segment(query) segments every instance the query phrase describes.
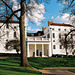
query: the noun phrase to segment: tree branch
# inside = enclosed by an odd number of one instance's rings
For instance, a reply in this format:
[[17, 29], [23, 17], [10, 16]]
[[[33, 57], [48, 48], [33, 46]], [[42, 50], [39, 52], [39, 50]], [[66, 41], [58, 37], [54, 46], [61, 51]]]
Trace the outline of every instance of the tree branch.
[[[12, 12], [13, 13], [14, 12], [10, 6], [3, 0], [1, 0]], [[18, 16], [16, 14], [12, 14], [17, 17], [18, 20], [20, 20]]]

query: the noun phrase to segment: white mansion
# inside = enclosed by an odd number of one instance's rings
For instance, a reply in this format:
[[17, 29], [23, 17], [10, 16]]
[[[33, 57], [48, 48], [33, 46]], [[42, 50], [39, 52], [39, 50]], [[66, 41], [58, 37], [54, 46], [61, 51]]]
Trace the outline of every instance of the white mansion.
[[[52, 55], [59, 54], [65, 55], [66, 53], [59, 41], [59, 40], [62, 36], [63, 35], [66, 33], [67, 33], [72, 29], [74, 29], [74, 27], [72, 27], [72, 26], [68, 24], [64, 24], [54, 23], [52, 21], [48, 21], [48, 27], [42, 27], [42, 31], [38, 31], [37, 33], [27, 33], [26, 39], [27, 41], [27, 57], [33, 57], [33, 56], [37, 57], [41, 56], [43, 57], [47, 57], [45, 56], [51, 57]], [[0, 40], [0, 53], [16, 53], [16, 50], [8, 51], [4, 48], [6, 41], [13, 40], [11, 39], [16, 39], [16, 35], [18, 40], [19, 38], [19, 22], [17, 21], [12, 21], [12, 19], [9, 23], [9, 25], [4, 25], [0, 30], [0, 37], [1, 35]], [[0, 26], [2, 25], [4, 21], [1, 21], [0, 19]], [[70, 51], [69, 54], [71, 54]]]

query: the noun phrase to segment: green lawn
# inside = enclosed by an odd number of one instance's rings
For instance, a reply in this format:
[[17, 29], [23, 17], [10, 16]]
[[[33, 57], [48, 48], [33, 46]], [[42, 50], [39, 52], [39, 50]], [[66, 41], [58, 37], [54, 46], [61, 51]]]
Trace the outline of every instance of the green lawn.
[[73, 70], [68, 70], [75, 73], [75, 69]]
[[[26, 68], [20, 67], [20, 57], [9, 57], [11, 58], [4, 59], [0, 59], [0, 75], [11, 75], [9, 74], [14, 75], [41, 75], [41, 73], [32, 69], [28, 68]], [[75, 58], [66, 58], [68, 59], [64, 58], [58, 58], [54, 57], [50, 58], [40, 58], [42, 57], [37, 58], [31, 57], [32, 58], [28, 58], [29, 64], [34, 67], [38, 69], [49, 67], [75, 67]]]
[[49, 67], [75, 67], [75, 58], [60, 58], [62, 57], [58, 58], [54, 57], [50, 58], [35, 58], [31, 57], [33, 58], [28, 58], [29, 62], [29, 64], [30, 64], [34, 67], [38, 69]]
[[20, 58], [15, 57], [15, 58], [1, 59], [0, 62], [0, 75], [42, 75], [40, 72], [33, 69], [26, 67], [28, 68], [24, 68], [19, 66], [20, 64]]

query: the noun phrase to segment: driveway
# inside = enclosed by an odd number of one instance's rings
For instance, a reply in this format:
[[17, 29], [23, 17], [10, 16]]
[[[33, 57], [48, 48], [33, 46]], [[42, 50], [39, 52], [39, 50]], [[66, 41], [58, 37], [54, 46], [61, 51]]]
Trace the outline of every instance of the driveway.
[[43, 73], [41, 74], [43, 75], [75, 75], [75, 73], [69, 71], [67, 70], [74, 69], [75, 69], [75, 67], [55, 67], [53, 68], [46, 68], [38, 70]]

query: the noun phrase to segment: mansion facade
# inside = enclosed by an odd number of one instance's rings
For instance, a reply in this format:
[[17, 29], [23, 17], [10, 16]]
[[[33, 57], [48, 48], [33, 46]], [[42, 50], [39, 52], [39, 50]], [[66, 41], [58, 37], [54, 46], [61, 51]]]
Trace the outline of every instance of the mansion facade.
[[[37, 33], [24, 33], [26, 34], [27, 48], [27, 57], [41, 57], [39, 56], [46, 57], [51, 57], [53, 55], [59, 54], [64, 55], [66, 54], [65, 50], [59, 41], [61, 39], [62, 35], [66, 34], [66, 33], [70, 32], [70, 30], [74, 29], [74, 27], [68, 24], [64, 24], [54, 23], [52, 21], [48, 21], [48, 27], [42, 27], [42, 31], [38, 31]], [[16, 53], [16, 50], [15, 49], [8, 51], [3, 47], [5, 47], [5, 43], [10, 40], [15, 39], [19, 39], [19, 22], [17, 21], [11, 21], [10, 20], [9, 25], [4, 25], [3, 28], [0, 29], [0, 37], [1, 35], [0, 40], [0, 53]], [[4, 21], [0, 21], [0, 26], [2, 25]], [[68, 53], [71, 55], [72, 52], [69, 51]], [[73, 38], [74, 40], [74, 37]]]

